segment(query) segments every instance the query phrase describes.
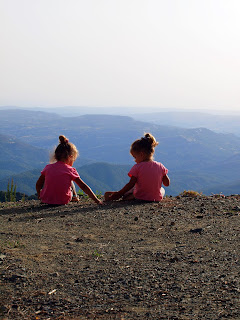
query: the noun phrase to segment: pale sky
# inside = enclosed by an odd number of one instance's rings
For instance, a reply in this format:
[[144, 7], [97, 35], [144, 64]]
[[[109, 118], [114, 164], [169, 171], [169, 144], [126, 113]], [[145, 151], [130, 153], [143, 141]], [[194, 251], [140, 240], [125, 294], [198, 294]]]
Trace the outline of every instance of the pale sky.
[[68, 106], [139, 106], [153, 107], [240, 110], [240, 0], [0, 0], [0, 106], [17, 106], [28, 107], [43, 106], [47, 107]]

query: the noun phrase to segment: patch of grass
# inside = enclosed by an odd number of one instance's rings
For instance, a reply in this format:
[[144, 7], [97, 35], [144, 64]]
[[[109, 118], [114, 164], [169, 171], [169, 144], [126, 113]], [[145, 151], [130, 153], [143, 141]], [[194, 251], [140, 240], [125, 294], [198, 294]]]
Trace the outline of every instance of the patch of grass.
[[102, 257], [102, 254], [100, 253], [95, 249], [93, 253], [91, 254], [95, 257], [98, 258]]
[[197, 197], [203, 196], [203, 194], [193, 190], [184, 190], [183, 192], [179, 194], [179, 196], [188, 197], [194, 197], [192, 198]]
[[102, 199], [103, 195], [101, 191], [96, 190], [96, 192], [95, 193], [98, 199]]
[[[80, 190], [77, 192], [78, 196], [83, 197], [85, 199], [89, 199], [89, 196], [85, 194], [82, 190]], [[103, 197], [103, 196], [102, 192], [97, 190], [95, 193], [95, 194], [98, 199], [102, 199]]]
[[88, 195], [87, 195], [81, 190], [80, 189], [77, 193], [79, 197], [83, 197], [84, 199], [88, 199], [89, 198]]
[[6, 248], [10, 249], [19, 248], [23, 248], [26, 246], [24, 245], [17, 240], [11, 240], [9, 241], [1, 242], [0, 247], [1, 245], [1, 249]]
[[7, 190], [7, 192], [5, 192], [5, 202], [16, 202], [16, 184], [14, 184], [13, 178], [10, 185], [10, 181], [8, 181]]
[[225, 197], [223, 193], [216, 194], [212, 193], [212, 196], [216, 198], [224, 198]]

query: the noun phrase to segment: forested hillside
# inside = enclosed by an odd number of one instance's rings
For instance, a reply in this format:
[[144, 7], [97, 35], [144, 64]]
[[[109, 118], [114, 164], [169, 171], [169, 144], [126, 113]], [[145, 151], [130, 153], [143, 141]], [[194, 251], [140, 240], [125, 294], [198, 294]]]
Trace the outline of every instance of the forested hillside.
[[155, 136], [159, 143], [156, 149], [155, 160], [162, 162], [169, 170], [169, 174], [171, 178], [171, 185], [168, 190], [168, 194], [176, 195], [185, 189], [194, 189], [210, 193], [216, 190], [226, 190], [225, 186], [229, 185], [227, 192], [233, 193], [236, 189], [240, 178], [240, 138], [232, 134], [217, 133], [205, 128], [188, 129], [166, 126], [162, 126], [151, 123], [137, 121], [132, 118], [124, 116], [96, 115], [87, 115], [76, 117], [64, 117], [50, 113], [19, 110], [0, 110], [1, 124], [0, 131], [2, 135], [0, 146], [1, 157], [0, 178], [0, 189], [5, 190], [8, 180], [14, 177], [19, 191], [29, 194], [35, 191], [35, 182], [45, 164], [49, 161], [49, 149], [51, 152], [58, 143], [58, 135], [65, 134], [79, 149], [80, 155], [74, 165], [79, 171], [84, 180], [95, 190], [103, 192], [110, 189], [117, 189], [127, 182], [127, 171], [134, 163], [129, 151], [130, 145], [135, 139], [139, 138], [146, 132], [150, 132]]
[[13, 136], [6, 135], [0, 134], [0, 179], [6, 176], [10, 176], [13, 174], [33, 169], [34, 168], [38, 168], [44, 166], [49, 160], [49, 154], [48, 150], [41, 148], [35, 147], [20, 140]]

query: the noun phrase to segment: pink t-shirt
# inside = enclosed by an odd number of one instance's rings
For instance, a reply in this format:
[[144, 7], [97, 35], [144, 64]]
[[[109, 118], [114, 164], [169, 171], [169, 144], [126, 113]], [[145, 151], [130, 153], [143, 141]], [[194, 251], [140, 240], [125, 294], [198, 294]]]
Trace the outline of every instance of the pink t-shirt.
[[61, 161], [59, 161], [53, 164], [49, 164], [42, 170], [41, 174], [45, 176], [44, 186], [40, 193], [40, 198], [43, 203], [52, 204], [66, 204], [70, 201], [72, 196], [71, 191], [71, 181], [79, 178], [79, 175], [75, 168], [68, 165]]
[[149, 161], [145, 162], [141, 162], [137, 164], [132, 167], [128, 174], [130, 177], [134, 176], [137, 180], [135, 187], [133, 192], [136, 199], [144, 200], [149, 201], [161, 201], [163, 197], [161, 193], [161, 189], [162, 181], [163, 177], [168, 173], [168, 169], [164, 167], [161, 163], [154, 161]]

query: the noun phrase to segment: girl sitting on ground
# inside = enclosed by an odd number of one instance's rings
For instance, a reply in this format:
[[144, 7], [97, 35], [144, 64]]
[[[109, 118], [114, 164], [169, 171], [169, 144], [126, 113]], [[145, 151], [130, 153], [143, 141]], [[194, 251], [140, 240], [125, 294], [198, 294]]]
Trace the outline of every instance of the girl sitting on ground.
[[[73, 181], [95, 202], [98, 204], [102, 204], [102, 201], [99, 200], [88, 185], [81, 180], [79, 175], [75, 168], [72, 167], [72, 166], [78, 155], [78, 151], [75, 145], [69, 142], [64, 135], [59, 136], [60, 143], [55, 150], [54, 155], [56, 162], [48, 165], [42, 170], [41, 175], [38, 180], [36, 184], [36, 188], [39, 199], [44, 203], [48, 204], [61, 205], [66, 204], [73, 198], [72, 189], [74, 186]], [[77, 194], [73, 189], [73, 193]]]
[[159, 144], [156, 140], [150, 133], [146, 133], [141, 139], [139, 139], [132, 143], [130, 150], [131, 155], [134, 157], [136, 163], [131, 169], [128, 174], [131, 180], [119, 191], [115, 192], [110, 191], [105, 193], [105, 201], [117, 200], [121, 198], [125, 200], [131, 200], [136, 199], [146, 201], [160, 201], [163, 199], [165, 192], [164, 188], [162, 187], [162, 183], [166, 186], [170, 186], [170, 180], [167, 174], [168, 170], [159, 162], [154, 161], [153, 156], [155, 151], [155, 147]]

